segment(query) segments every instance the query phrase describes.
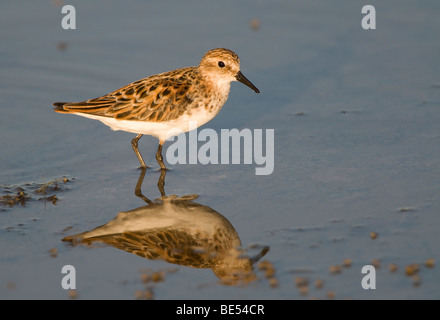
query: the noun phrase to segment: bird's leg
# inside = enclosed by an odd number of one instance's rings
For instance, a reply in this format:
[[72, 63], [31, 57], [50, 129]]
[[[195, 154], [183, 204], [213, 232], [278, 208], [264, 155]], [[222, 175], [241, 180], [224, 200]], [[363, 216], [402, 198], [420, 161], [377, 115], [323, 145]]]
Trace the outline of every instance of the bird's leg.
[[147, 168], [147, 167], [142, 157], [142, 156], [139, 151], [138, 147], [138, 143], [139, 139], [143, 136], [142, 134], [138, 134], [132, 141], [132, 143], [131, 141], [132, 147], [140, 163], [142, 168]]
[[159, 143], [158, 149], [156, 155], [156, 159], [161, 168], [161, 170], [164, 169], [166, 169], [164, 162], [163, 163], [162, 148], [164, 143], [165, 142], [161, 140]]
[[[143, 194], [141, 190], [141, 189], [146, 172], [146, 168], [141, 168], [141, 172], [136, 185], [135, 190], [135, 195], [140, 198], [148, 204], [150, 205], [154, 203], [149, 199], [145, 196]], [[157, 186], [160, 192], [162, 197], [166, 197], [164, 186], [165, 186], [165, 182], [166, 170], [164, 169], [159, 170], [161, 171], [160, 177], [157, 183]]]
[[159, 179], [157, 185], [162, 197], [164, 197], [166, 196], [164, 187], [165, 183], [166, 170], [165, 169], [161, 169], [161, 174]]
[[137, 196], [149, 204], [153, 204], [153, 202], [142, 194], [141, 187], [145, 176], [146, 170], [146, 168], [141, 168], [141, 173], [139, 177], [138, 181], [135, 188], [135, 195]]

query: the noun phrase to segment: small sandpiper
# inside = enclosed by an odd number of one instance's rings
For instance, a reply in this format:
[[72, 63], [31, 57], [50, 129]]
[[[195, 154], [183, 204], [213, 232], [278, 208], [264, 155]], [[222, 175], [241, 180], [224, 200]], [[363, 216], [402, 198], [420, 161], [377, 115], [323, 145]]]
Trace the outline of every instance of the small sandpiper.
[[70, 113], [100, 121], [114, 130], [120, 130], [137, 134], [131, 143], [134, 151], [142, 167], [147, 168], [138, 148], [138, 141], [144, 134], [153, 136], [159, 139], [159, 144], [156, 154], [156, 159], [162, 169], [166, 169], [162, 155], [162, 148], [165, 140], [180, 133], [189, 131], [206, 123], [215, 117], [226, 101], [230, 90], [230, 82], [239, 81], [246, 85], [259, 94], [259, 90], [240, 72], [240, 60], [237, 54], [227, 48], [218, 48], [209, 51], [204, 55], [198, 66], [188, 67], [155, 75], [139, 80], [101, 97], [79, 102], [56, 102], [54, 110], [61, 113]]

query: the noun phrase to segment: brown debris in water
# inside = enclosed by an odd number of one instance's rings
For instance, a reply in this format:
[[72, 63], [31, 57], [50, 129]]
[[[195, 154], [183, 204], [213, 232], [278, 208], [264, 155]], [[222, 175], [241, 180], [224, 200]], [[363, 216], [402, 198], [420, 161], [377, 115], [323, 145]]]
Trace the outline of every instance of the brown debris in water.
[[57, 178], [44, 183], [35, 183], [35, 182], [18, 185], [0, 185], [0, 192], [1, 194], [0, 199], [0, 208], [3, 212], [8, 208], [12, 208], [18, 205], [27, 206], [32, 201], [36, 200], [43, 201], [46, 203], [51, 203], [56, 206], [59, 200], [58, 193], [68, 190], [66, 184], [76, 179], [73, 178], [63, 177], [61, 178]]

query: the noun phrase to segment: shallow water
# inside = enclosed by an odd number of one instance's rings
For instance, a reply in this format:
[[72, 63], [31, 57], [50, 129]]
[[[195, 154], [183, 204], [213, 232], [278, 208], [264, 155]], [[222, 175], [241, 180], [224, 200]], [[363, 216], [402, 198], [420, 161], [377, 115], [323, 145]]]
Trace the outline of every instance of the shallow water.
[[[63, 265], [76, 267], [77, 299], [303, 299], [316, 298], [393, 299], [439, 299], [439, 278], [438, 255], [440, 216], [440, 75], [438, 1], [425, 1], [422, 7], [411, 1], [372, 2], [377, 12], [377, 30], [361, 29], [361, 7], [365, 4], [354, 0], [335, 6], [325, 1], [210, 3], [201, 1], [175, 2], [176, 10], [170, 13], [169, 4], [134, 2], [127, 6], [123, 1], [92, 1], [76, 4], [77, 30], [61, 29], [61, 8], [50, 3], [5, 1], [0, 12], [1, 66], [0, 181], [2, 201], [16, 195], [23, 204], [0, 203], [0, 299], [70, 299], [69, 292], [61, 287]], [[151, 74], [197, 64], [205, 51], [217, 47], [227, 47], [240, 54], [242, 71], [262, 92], [258, 95], [240, 83], [233, 83], [228, 101], [217, 117], [203, 127], [215, 129], [275, 129], [275, 169], [271, 176], [255, 176], [255, 165], [173, 165], [165, 178], [166, 195], [199, 195], [193, 202], [218, 212], [232, 224], [244, 247], [271, 248], [260, 261], [267, 261], [276, 272], [269, 277], [261, 264], [253, 266], [258, 279], [246, 285], [224, 286], [211, 270], [174, 265], [160, 260], [148, 260], [112, 247], [71, 245], [60, 239], [104, 225], [119, 213], [146, 205], [134, 192], [141, 171], [130, 144], [133, 134], [112, 131], [97, 121], [52, 112], [53, 101], [76, 101], [96, 97]], [[146, 161], [154, 166], [147, 171], [141, 190], [151, 200], [161, 197], [157, 185], [160, 174], [154, 158], [158, 141], [145, 136], [138, 143]], [[376, 264], [376, 290], [362, 290], [362, 266]], [[145, 280], [154, 273], [159, 273], [164, 281]], [[407, 275], [413, 263], [420, 267], [414, 275]], [[253, 18], [261, 23], [255, 31], [250, 25]], [[398, 267], [391, 273], [390, 263]], [[314, 282], [324, 281], [322, 288]]]

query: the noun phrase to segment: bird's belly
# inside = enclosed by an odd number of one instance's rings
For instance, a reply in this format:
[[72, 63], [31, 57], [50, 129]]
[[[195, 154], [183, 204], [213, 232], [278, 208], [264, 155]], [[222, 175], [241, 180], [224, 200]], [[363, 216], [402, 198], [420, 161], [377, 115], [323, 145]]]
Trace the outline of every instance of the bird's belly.
[[203, 108], [192, 113], [191, 116], [185, 114], [178, 118], [173, 120], [161, 122], [140, 121], [134, 120], [118, 120], [114, 118], [98, 116], [84, 113], [76, 113], [77, 115], [100, 121], [111, 128], [113, 130], [117, 131], [119, 130], [139, 134], [151, 135], [163, 141], [169, 138], [194, 129], [208, 122], [215, 116], [217, 112], [209, 112]]

